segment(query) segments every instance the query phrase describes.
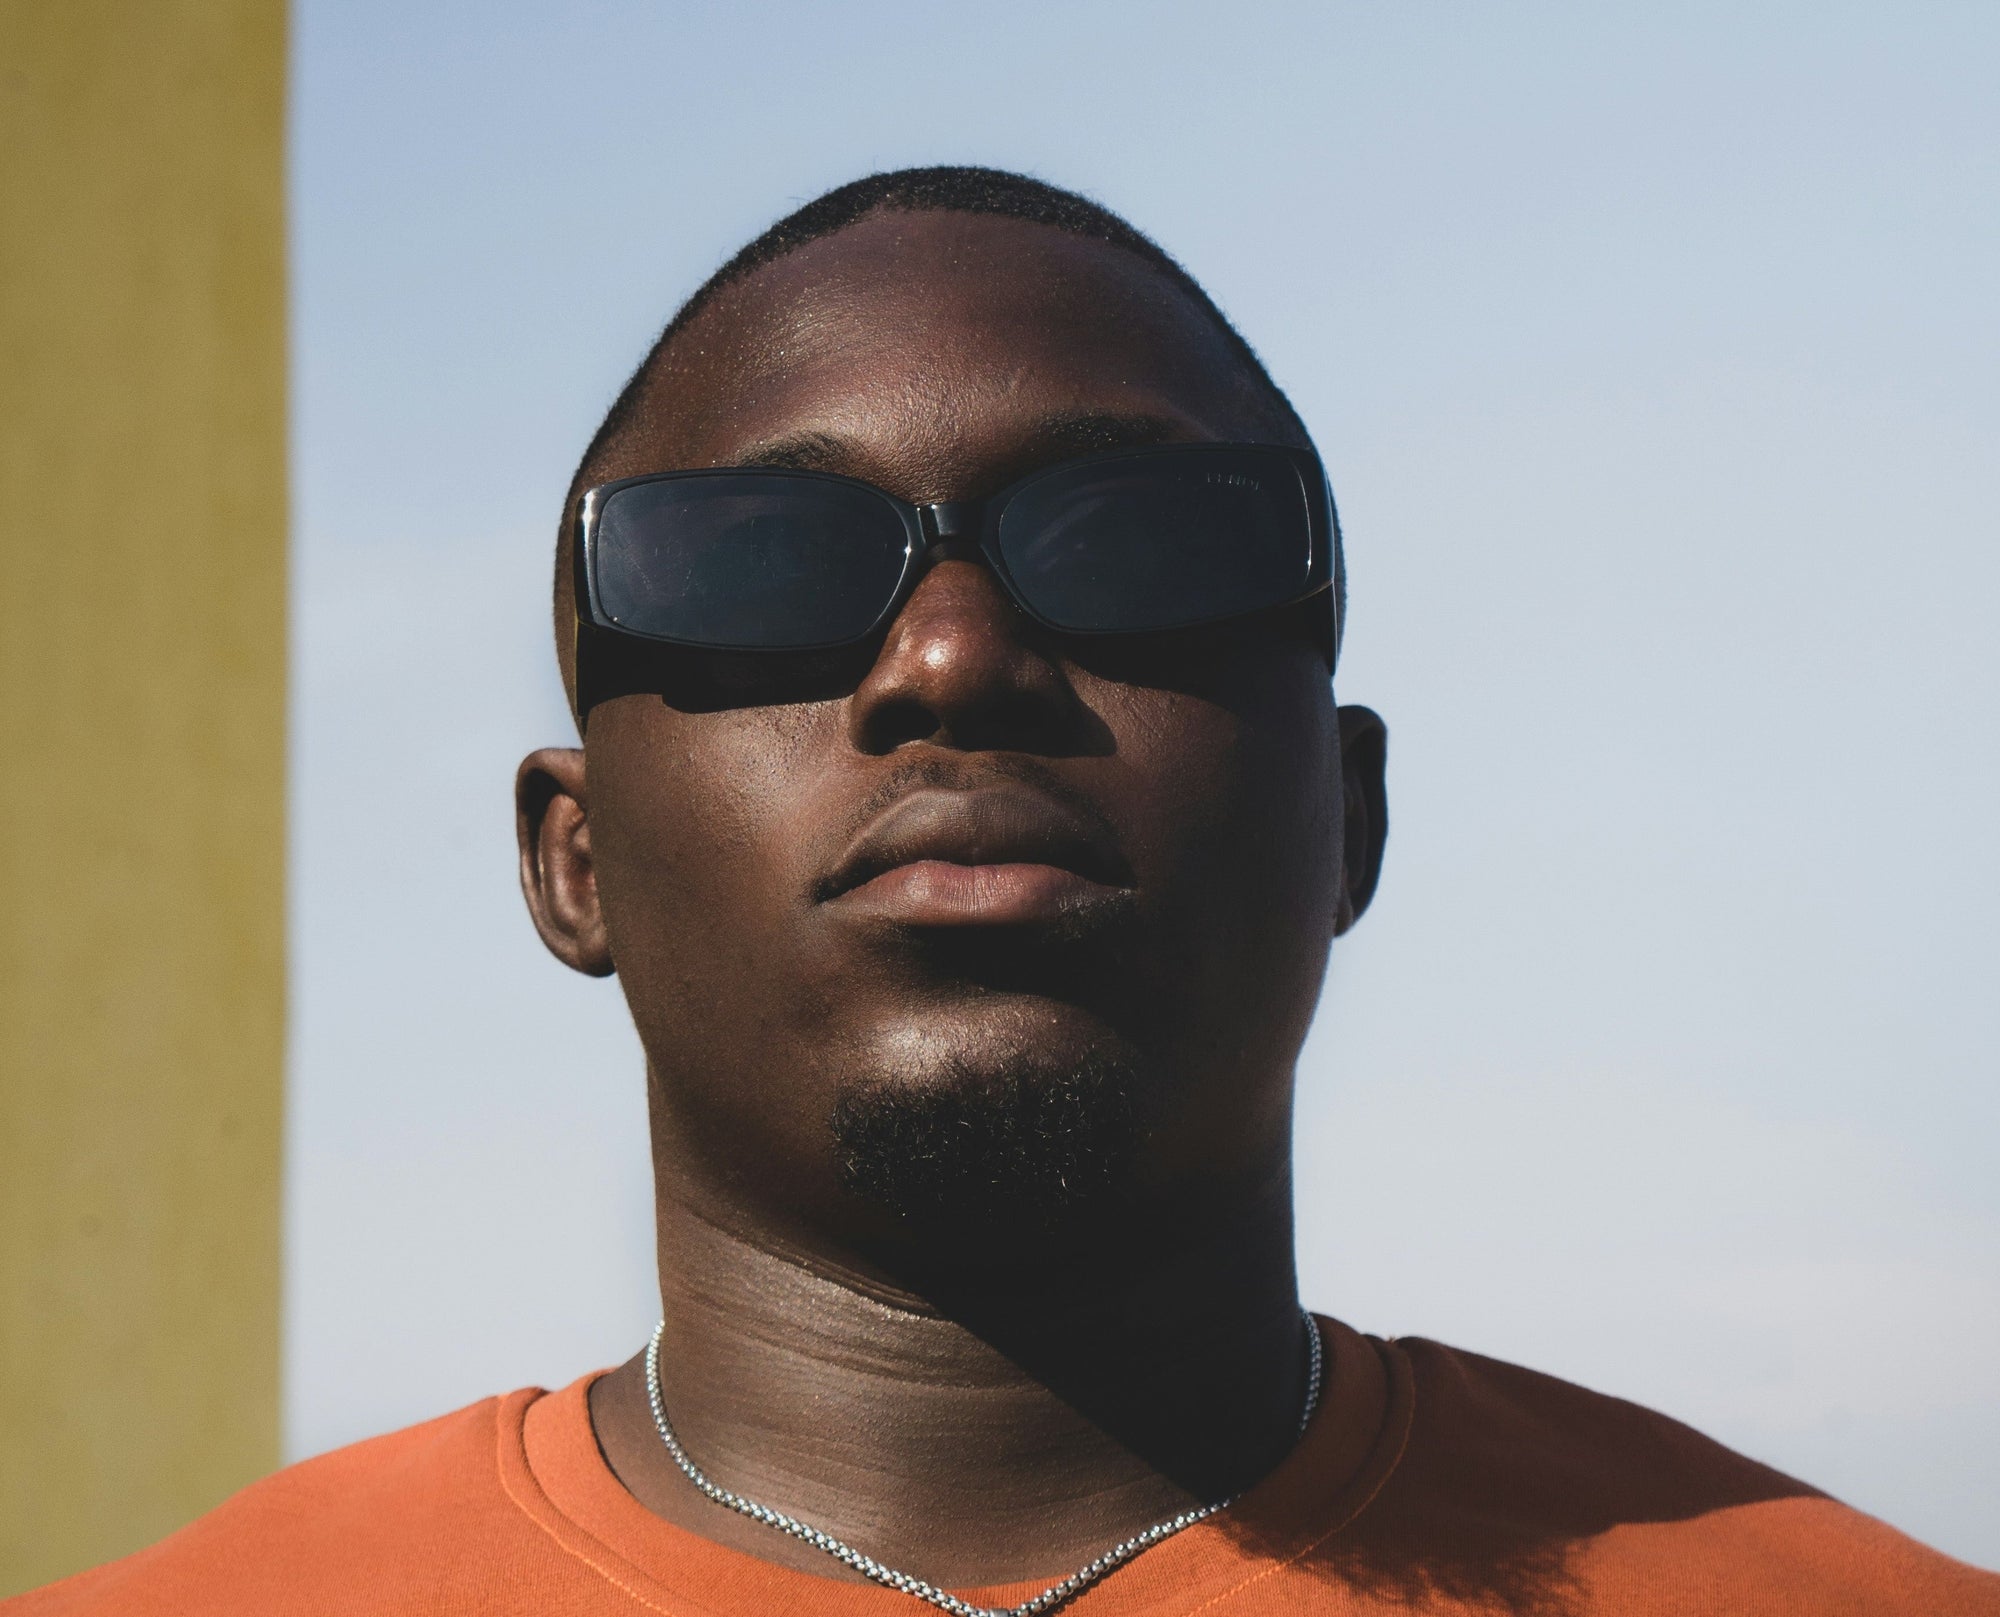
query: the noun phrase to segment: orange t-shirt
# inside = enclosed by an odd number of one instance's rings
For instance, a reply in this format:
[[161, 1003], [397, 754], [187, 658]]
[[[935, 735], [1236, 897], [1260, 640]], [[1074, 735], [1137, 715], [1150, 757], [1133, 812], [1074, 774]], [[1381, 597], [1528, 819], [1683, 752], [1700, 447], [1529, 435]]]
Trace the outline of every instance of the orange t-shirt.
[[[1293, 1455], [1227, 1511], [1153, 1547], [1071, 1602], [1074, 1617], [1222, 1617], [1410, 1613], [1543, 1617], [1906, 1613], [1937, 1617], [2000, 1614], [2000, 1576], [1970, 1568], [1653, 1412], [1529, 1371], [1422, 1340], [1377, 1341], [1326, 1321], [1330, 1376], [1321, 1410]], [[715, 1545], [655, 1517], [626, 1493], [602, 1460], [588, 1419], [586, 1378], [553, 1395], [529, 1389], [284, 1469], [153, 1548], [3, 1604], [6, 1617], [238, 1617], [388, 1617], [471, 1613], [527, 1617], [911, 1617], [928, 1608], [895, 1591], [787, 1570]], [[1030, 1583], [958, 1592], [983, 1605], [1015, 1604], [1041, 1591]]]

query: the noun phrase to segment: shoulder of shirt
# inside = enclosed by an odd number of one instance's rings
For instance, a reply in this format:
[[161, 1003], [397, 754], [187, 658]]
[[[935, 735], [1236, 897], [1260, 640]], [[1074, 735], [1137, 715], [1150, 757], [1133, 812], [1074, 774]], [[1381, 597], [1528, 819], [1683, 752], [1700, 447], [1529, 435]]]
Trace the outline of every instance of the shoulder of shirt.
[[1687, 1503], [1817, 1494], [1819, 1490], [1726, 1447], [1684, 1423], [1642, 1405], [1515, 1364], [1422, 1338], [1402, 1337], [1388, 1344], [1409, 1362], [1413, 1384], [1412, 1447], [1419, 1459], [1437, 1453], [1450, 1454], [1454, 1478], [1466, 1487], [1501, 1481], [1510, 1492], [1527, 1486], [1530, 1498], [1581, 1495], [1634, 1510], [1654, 1510]]
[[[1348, 1550], [1408, 1596], [1451, 1594], [1508, 1608], [1528, 1591], [1567, 1586], [1583, 1600], [1580, 1609], [1652, 1610], [1647, 1590], [1703, 1591], [1722, 1610], [1783, 1612], [1830, 1610], [2000, 1614], [2000, 1578], [1935, 1552], [1885, 1524], [1652, 1409], [1539, 1372], [1420, 1338], [1399, 1338], [1385, 1345], [1408, 1365], [1408, 1433], [1399, 1465], [1353, 1529]], [[1617, 1592], [1609, 1605], [1587, 1597], [1590, 1589]]]
[[3, 1617], [94, 1617], [101, 1612], [152, 1617], [307, 1609], [324, 1612], [370, 1609], [367, 1591], [400, 1593], [374, 1609], [428, 1609], [421, 1596], [490, 1582], [512, 1539], [531, 1552], [541, 1535], [506, 1497], [496, 1459], [502, 1418], [540, 1395], [540, 1389], [524, 1389], [293, 1464], [251, 1484], [184, 1528], [144, 1550], [1, 1603]]

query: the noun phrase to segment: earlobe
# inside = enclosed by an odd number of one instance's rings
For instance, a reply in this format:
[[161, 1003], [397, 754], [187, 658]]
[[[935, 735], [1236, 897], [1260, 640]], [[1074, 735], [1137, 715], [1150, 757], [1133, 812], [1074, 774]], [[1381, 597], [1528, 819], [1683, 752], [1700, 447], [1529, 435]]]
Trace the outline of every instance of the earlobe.
[[522, 888], [536, 929], [549, 950], [567, 966], [591, 976], [606, 976], [614, 970], [591, 858], [584, 753], [577, 748], [553, 748], [536, 751], [523, 761], [516, 776], [516, 819]]
[[1338, 709], [1344, 809], [1341, 890], [1336, 935], [1345, 933], [1366, 909], [1375, 892], [1380, 873], [1388, 828], [1386, 800], [1386, 726], [1379, 716], [1365, 706], [1347, 705]]

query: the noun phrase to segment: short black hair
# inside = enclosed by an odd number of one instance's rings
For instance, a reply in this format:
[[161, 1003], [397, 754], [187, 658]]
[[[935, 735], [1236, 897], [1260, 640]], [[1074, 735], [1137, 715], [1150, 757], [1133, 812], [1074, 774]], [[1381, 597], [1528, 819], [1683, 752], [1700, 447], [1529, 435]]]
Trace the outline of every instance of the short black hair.
[[1141, 258], [1186, 295], [1214, 322], [1281, 422], [1308, 445], [1312, 439], [1295, 409], [1252, 348], [1201, 286], [1169, 253], [1123, 218], [1082, 195], [1020, 173], [981, 166], [930, 166], [879, 172], [832, 189], [780, 219], [723, 264], [680, 307], [622, 389], [584, 453], [570, 491], [573, 500], [583, 476], [639, 410], [648, 380], [673, 342], [723, 290], [757, 270], [880, 210], [980, 214], [1022, 220], [1118, 247]]

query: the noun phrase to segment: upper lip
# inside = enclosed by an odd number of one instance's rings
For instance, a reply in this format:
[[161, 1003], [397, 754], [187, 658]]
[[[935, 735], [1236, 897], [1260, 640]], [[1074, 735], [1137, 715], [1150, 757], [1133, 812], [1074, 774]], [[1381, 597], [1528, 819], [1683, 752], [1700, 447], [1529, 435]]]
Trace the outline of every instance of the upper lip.
[[867, 823], [815, 894], [822, 901], [837, 897], [896, 867], [930, 859], [964, 865], [1032, 863], [1054, 866], [1106, 885], [1130, 886], [1131, 872], [1108, 828], [1091, 817], [1036, 790], [1013, 785], [969, 789], [923, 788], [901, 797]]

